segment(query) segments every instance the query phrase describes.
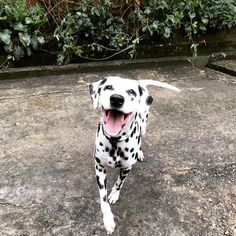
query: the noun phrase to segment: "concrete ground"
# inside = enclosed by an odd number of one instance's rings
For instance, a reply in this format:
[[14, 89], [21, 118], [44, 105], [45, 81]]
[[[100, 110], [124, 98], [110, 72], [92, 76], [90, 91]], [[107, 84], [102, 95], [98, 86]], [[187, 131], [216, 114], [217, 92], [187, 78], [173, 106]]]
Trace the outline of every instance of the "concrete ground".
[[[46, 235], [65, 236], [74, 235], [79, 236], [106, 235], [102, 222], [97, 185], [95, 180], [92, 153], [95, 133], [99, 117], [99, 111], [93, 111], [88, 91], [88, 84], [105, 76], [117, 74], [134, 79], [156, 79], [174, 84], [181, 89], [181, 94], [155, 87], [149, 89], [155, 100], [150, 112], [147, 133], [143, 140], [145, 160], [134, 167], [125, 184], [119, 201], [112, 207], [117, 226], [113, 235], [128, 236], [165, 236], [205, 235], [209, 236], [236, 235], [236, 78], [205, 68], [197, 68], [188, 63], [181, 65], [172, 65], [160, 68], [129, 70], [123, 71], [64, 75], [16, 80], [0, 81], [0, 223], [0, 235], [23, 236]], [[109, 171], [108, 185], [110, 189], [116, 177], [117, 172]]]

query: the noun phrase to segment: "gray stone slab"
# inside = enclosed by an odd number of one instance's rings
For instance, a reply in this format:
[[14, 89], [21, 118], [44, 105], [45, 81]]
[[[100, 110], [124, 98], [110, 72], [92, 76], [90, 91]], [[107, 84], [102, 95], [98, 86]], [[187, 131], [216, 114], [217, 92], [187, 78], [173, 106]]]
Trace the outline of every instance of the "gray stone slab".
[[[143, 236], [158, 235], [236, 235], [236, 185], [236, 84], [234, 78], [208, 69], [201, 69], [187, 65], [173, 65], [161, 68], [115, 71], [119, 75], [135, 79], [156, 79], [174, 84], [183, 91], [178, 93], [154, 87], [149, 89], [155, 100], [150, 112], [147, 133], [143, 140], [144, 162], [136, 165], [125, 183], [120, 199], [112, 208], [117, 225], [114, 235]], [[93, 111], [88, 91], [88, 84], [114, 72], [61, 75], [0, 82], [0, 231], [1, 235], [55, 235], [59, 236], [74, 235], [84, 236], [97, 235], [107, 235], [102, 225], [98, 191], [95, 180], [92, 153], [95, 133], [99, 117], [99, 111]], [[108, 187], [110, 189], [117, 175], [109, 169]]]
[[215, 70], [217, 70], [230, 75], [236, 76], [236, 60], [219, 60], [221, 61], [217, 61], [210, 64], [209, 67]]
[[207, 63], [207, 67], [211, 68], [218, 71], [231, 75], [236, 76], [236, 52], [234, 51], [232, 51], [227, 53], [221, 52], [212, 54], [209, 58], [209, 62]]

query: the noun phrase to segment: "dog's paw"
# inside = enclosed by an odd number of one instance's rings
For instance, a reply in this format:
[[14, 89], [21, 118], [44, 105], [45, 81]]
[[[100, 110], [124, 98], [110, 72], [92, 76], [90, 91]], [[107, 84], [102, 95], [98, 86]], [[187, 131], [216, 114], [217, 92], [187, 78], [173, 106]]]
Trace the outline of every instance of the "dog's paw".
[[111, 213], [112, 214], [108, 214], [104, 215], [103, 219], [105, 230], [106, 228], [107, 234], [112, 234], [115, 228], [115, 224], [113, 214]]
[[138, 154], [138, 161], [141, 162], [144, 160], [144, 155], [141, 149]]
[[119, 198], [120, 192], [115, 189], [114, 190], [112, 189], [111, 193], [109, 195], [108, 200], [110, 204], [115, 204], [116, 202]]

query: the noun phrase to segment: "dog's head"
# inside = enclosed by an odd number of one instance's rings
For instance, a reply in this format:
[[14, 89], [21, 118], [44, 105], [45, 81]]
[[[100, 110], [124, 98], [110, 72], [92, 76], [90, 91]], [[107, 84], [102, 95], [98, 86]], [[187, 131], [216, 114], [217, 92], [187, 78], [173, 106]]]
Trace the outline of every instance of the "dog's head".
[[102, 109], [102, 120], [104, 125], [105, 131], [109, 136], [114, 137], [118, 136], [123, 128], [128, 125], [134, 116], [138, 112], [147, 113], [152, 103], [153, 99], [148, 93], [148, 91], [145, 85], [141, 85], [139, 81], [121, 78], [117, 76], [110, 76], [102, 80], [98, 81], [94, 83], [90, 84], [89, 88], [91, 97], [93, 102], [93, 107], [96, 108], [98, 107]]

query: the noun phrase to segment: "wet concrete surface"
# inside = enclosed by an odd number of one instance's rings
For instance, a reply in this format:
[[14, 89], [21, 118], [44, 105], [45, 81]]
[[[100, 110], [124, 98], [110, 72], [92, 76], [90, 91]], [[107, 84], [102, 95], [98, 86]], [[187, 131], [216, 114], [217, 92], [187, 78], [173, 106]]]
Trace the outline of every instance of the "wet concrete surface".
[[[155, 100], [150, 111], [147, 133], [143, 140], [144, 162], [135, 165], [124, 186], [120, 199], [112, 208], [117, 226], [113, 235], [130, 236], [168, 235], [172, 236], [205, 235], [209, 236], [236, 235], [236, 78], [204, 68], [196, 68], [189, 64], [152, 69], [133, 70], [121, 72], [74, 74], [6, 81], [0, 81], [0, 235], [50, 235], [63, 236], [76, 235], [81, 236], [106, 235], [102, 222], [97, 185], [95, 179], [92, 154], [95, 133], [100, 113], [93, 110], [88, 92], [88, 84], [107, 75], [119, 75], [135, 79], [156, 79], [171, 83], [183, 90], [179, 93], [154, 87], [149, 88]], [[109, 169], [108, 188], [110, 189], [118, 173]]]

